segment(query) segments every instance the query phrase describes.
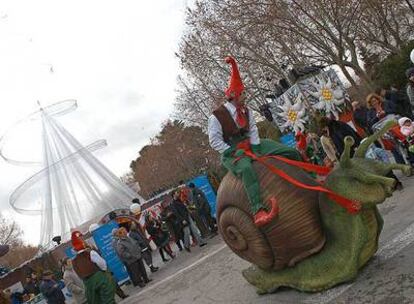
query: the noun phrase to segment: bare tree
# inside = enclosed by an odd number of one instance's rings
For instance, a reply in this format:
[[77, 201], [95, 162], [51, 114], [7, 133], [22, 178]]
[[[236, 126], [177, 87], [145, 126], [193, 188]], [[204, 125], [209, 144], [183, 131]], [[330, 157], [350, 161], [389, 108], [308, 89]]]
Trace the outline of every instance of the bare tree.
[[200, 127], [192, 126], [187, 126], [183, 123], [179, 121], [169, 121], [163, 127], [162, 131], [153, 139], [151, 144], [141, 149], [139, 157], [131, 163], [131, 168], [134, 173], [135, 180], [138, 181], [141, 187], [141, 194], [147, 198], [159, 190], [167, 189], [178, 184], [180, 180], [186, 179], [207, 171], [217, 171], [220, 165], [217, 153], [210, 148], [207, 136]]
[[396, 55], [409, 39], [413, 37], [412, 31], [413, 25], [413, 17], [408, 14], [407, 6], [402, 1], [396, 0], [364, 0], [360, 2], [363, 9], [363, 17], [361, 20], [359, 28], [359, 42], [367, 48], [373, 50], [384, 57], [386, 55], [392, 53]]
[[15, 245], [20, 244], [22, 243], [21, 238], [23, 234], [23, 233], [21, 229], [15, 221], [11, 221], [5, 218], [0, 214], [0, 244], [5, 245]]
[[408, 4], [407, 5], [412, 12], [414, 13], [414, 7], [412, 3], [411, 4], [410, 0], [406, 0], [404, 1]]
[[261, 0], [257, 1], [245, 0], [214, 0], [210, 1], [197, 1], [193, 9], [187, 11], [186, 28], [177, 55], [180, 60], [182, 72], [179, 82], [178, 96], [176, 101], [177, 117], [193, 124], [204, 126], [213, 109], [222, 101], [229, 74], [228, 68], [222, 59], [227, 55], [234, 55], [241, 66], [241, 72], [250, 100], [249, 107], [258, 113], [259, 106], [267, 102], [265, 96], [271, 88], [264, 79], [269, 77], [274, 80], [286, 78], [286, 69], [310, 64], [325, 65], [337, 65], [351, 84], [357, 88], [360, 80], [373, 89], [372, 75], [366, 68], [372, 66], [389, 54], [397, 53], [406, 42], [413, 38], [412, 28], [414, 19], [410, 13], [410, 2], [398, 0]]
[[19, 226], [15, 221], [6, 219], [4, 216], [0, 214], [0, 244], [10, 246], [10, 251], [4, 256], [0, 258], [0, 265], [2, 265], [10, 268], [14, 268], [31, 258], [38, 252], [38, 248], [33, 246], [24, 244], [21, 238], [23, 234], [22, 230]]
[[12, 269], [17, 267], [29, 260], [35, 256], [39, 249], [38, 247], [29, 245], [21, 244], [15, 244], [17, 245], [12, 245], [9, 252], [4, 256], [0, 258], [0, 265], [5, 266]]

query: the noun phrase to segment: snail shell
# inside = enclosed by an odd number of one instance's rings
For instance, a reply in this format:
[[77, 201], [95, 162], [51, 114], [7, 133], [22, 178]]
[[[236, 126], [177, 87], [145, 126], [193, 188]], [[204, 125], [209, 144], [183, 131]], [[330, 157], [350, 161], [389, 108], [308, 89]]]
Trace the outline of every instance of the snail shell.
[[[225, 176], [220, 185], [217, 196], [217, 215], [219, 230], [228, 246], [240, 257], [264, 269], [280, 270], [288, 266], [292, 266], [309, 256], [321, 250], [325, 242], [325, 238], [322, 228], [319, 212], [319, 192], [305, 190], [290, 183], [272, 172], [262, 164], [254, 162], [253, 166], [260, 182], [261, 196], [266, 205], [270, 197], [275, 197], [279, 204], [279, 214], [271, 223], [261, 228], [256, 227], [253, 221], [253, 215], [250, 209], [250, 205], [241, 178], [237, 178], [230, 172]], [[302, 183], [309, 185], [319, 185], [308, 174], [303, 171], [277, 160], [272, 159], [267, 161]]]

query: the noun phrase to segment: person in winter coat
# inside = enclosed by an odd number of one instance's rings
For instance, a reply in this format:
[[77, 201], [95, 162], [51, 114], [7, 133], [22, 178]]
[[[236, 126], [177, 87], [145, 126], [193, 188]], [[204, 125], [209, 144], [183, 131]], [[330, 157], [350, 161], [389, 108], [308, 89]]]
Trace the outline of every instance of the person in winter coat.
[[[202, 238], [206, 238], [210, 233], [209, 229], [206, 223], [201, 216], [199, 208], [196, 205], [194, 201], [190, 202], [189, 201], [186, 205], [189, 212], [190, 213], [190, 217], [194, 224], [197, 228], [200, 233]], [[193, 242], [196, 242], [194, 236], [193, 237]]]
[[180, 192], [181, 191], [177, 190], [172, 193], [173, 197], [173, 200], [170, 206], [171, 209], [174, 214], [183, 227], [184, 237], [184, 246], [187, 251], [190, 252], [190, 242], [191, 244], [190, 237], [191, 233], [193, 234], [196, 240], [200, 247], [204, 247], [207, 243], [202, 239], [200, 234], [192, 221], [191, 217], [187, 208], [180, 199]]
[[402, 92], [394, 86], [390, 86], [390, 89], [380, 89], [379, 94], [384, 100], [385, 105], [384, 108], [386, 114], [394, 114], [403, 116], [412, 117], [412, 113], [411, 106], [405, 92]]
[[395, 85], [391, 85], [389, 90], [394, 97], [392, 97], [397, 99], [401, 110], [400, 115], [403, 116], [409, 117], [410, 119], [414, 119], [414, 118], [411, 105], [409, 99], [407, 95], [406, 88], [402, 89], [399, 88]]
[[73, 269], [72, 262], [70, 259], [67, 258], [63, 260], [63, 268], [64, 272], [63, 277], [65, 284], [73, 296], [73, 301], [74, 299], [75, 304], [82, 304], [87, 303], [87, 302], [85, 294], [85, 287], [83, 282], [75, 272]]
[[165, 263], [169, 260], [164, 256], [164, 252], [168, 254], [173, 260], [175, 257], [169, 244], [170, 240], [169, 233], [164, 229], [162, 229], [162, 225], [160, 221], [156, 219], [149, 213], [145, 216], [145, 227], [148, 232], [155, 243], [159, 249], [160, 256]]
[[380, 96], [382, 99], [382, 106], [386, 115], [390, 114], [394, 114], [397, 115], [401, 114], [402, 108], [400, 104], [400, 100], [398, 98], [397, 94], [390, 90], [388, 90], [384, 88], [381, 88], [376, 90], [376, 95]]
[[408, 79], [407, 89], [406, 90], [408, 98], [412, 108], [414, 109], [414, 67], [410, 67], [406, 72], [406, 75]]
[[[386, 117], [387, 113], [383, 110], [383, 101], [381, 97], [379, 95], [375, 94], [371, 94], [369, 95], [368, 95], [366, 100], [369, 108], [368, 117], [368, 124], [371, 130], [373, 130], [373, 126], [382, 119]], [[395, 146], [394, 145], [391, 149], [392, 154], [397, 163], [403, 164], [404, 162], [404, 158]]]
[[24, 293], [29, 295], [33, 295], [35, 296], [39, 294], [40, 293], [39, 286], [37, 280], [33, 279], [31, 275], [29, 274], [26, 278], [26, 282], [24, 286]]
[[192, 193], [193, 201], [195, 205], [200, 216], [209, 229], [211, 234], [216, 234], [217, 232], [217, 228], [215, 224], [216, 222], [215, 218], [211, 215], [211, 208], [206, 196], [203, 191], [196, 187], [194, 183], [189, 183], [189, 187], [192, 191]]
[[[207, 225], [203, 222], [196, 209], [194, 205], [194, 201], [192, 193], [192, 189], [186, 184], [182, 181], [180, 181], [177, 191], [180, 193], [179, 198], [182, 203], [186, 206], [190, 214], [190, 227], [196, 227], [201, 234], [202, 238], [208, 234], [208, 229]], [[193, 229], [190, 229], [193, 241], [196, 245], [196, 238], [193, 232]]]
[[20, 304], [24, 303], [23, 297], [23, 293], [21, 292], [16, 291], [12, 293], [11, 293], [10, 297], [11, 301], [11, 304]]
[[161, 220], [165, 222], [170, 228], [173, 234], [174, 238], [174, 239], [179, 250], [180, 251], [184, 250], [183, 249], [184, 241], [184, 235], [182, 223], [180, 222], [176, 216], [172, 211], [170, 206], [163, 202], [162, 206], [162, 210], [160, 214], [161, 218]]
[[149, 241], [145, 238], [135, 222], [134, 221], [131, 225], [130, 230], [128, 234], [128, 236], [137, 242], [141, 248], [142, 255], [143, 259], [150, 269], [151, 272], [157, 272], [159, 268], [154, 266], [153, 263], [152, 255], [151, 250], [149, 243]]
[[113, 244], [115, 251], [120, 259], [125, 265], [130, 276], [132, 282], [134, 286], [138, 286], [143, 287], [152, 280], [148, 278], [144, 264], [142, 258], [141, 249], [138, 243], [134, 240], [128, 236], [127, 230], [123, 226], [114, 232], [114, 236], [115, 236]]
[[368, 108], [364, 106], [358, 101], [354, 101], [352, 102], [353, 114], [353, 119], [356, 125], [362, 129], [363, 129], [366, 134], [368, 135], [372, 133], [372, 129], [371, 131], [368, 124]]
[[52, 271], [48, 270], [47, 270], [43, 272], [42, 280], [40, 284], [40, 290], [44, 297], [45, 297], [48, 304], [65, 304], [65, 297], [61, 289], [61, 287], [59, 283], [53, 279], [54, 275]]
[[374, 93], [367, 96], [366, 101], [369, 109], [367, 115], [367, 120], [369, 128], [372, 130], [373, 125], [375, 124], [382, 119], [388, 114], [384, 109], [384, 105], [382, 97]]
[[323, 117], [320, 122], [320, 126], [322, 131], [327, 131], [332, 141], [336, 148], [338, 155], [342, 155], [344, 148], [344, 138], [347, 136], [351, 136], [355, 142], [351, 149], [351, 158], [354, 153], [354, 149], [360, 145], [361, 138], [354, 129], [347, 124], [343, 122], [330, 119]]

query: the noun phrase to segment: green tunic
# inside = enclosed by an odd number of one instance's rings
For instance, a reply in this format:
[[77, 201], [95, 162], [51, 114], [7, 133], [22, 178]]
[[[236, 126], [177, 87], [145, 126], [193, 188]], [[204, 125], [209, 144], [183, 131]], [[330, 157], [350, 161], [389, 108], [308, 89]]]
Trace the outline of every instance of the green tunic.
[[[257, 213], [260, 209], [266, 209], [266, 208], [262, 201], [260, 193], [260, 184], [255, 171], [252, 166], [252, 159], [247, 157], [242, 157], [239, 161], [235, 162], [234, 161], [240, 153], [242, 151], [236, 151], [237, 142], [238, 143], [246, 139], [241, 137], [233, 141], [231, 147], [222, 154], [222, 164], [231, 172], [236, 176], [241, 177], [250, 202], [253, 214]], [[257, 156], [276, 155], [282, 156], [294, 160], [302, 161], [302, 160], [299, 152], [295, 149], [269, 139], [261, 139], [261, 143], [258, 145], [252, 145], [252, 150]]]
[[86, 296], [88, 304], [115, 304], [115, 283], [112, 277], [109, 273], [101, 271], [96, 272], [96, 273], [84, 280], [84, 282], [86, 289]]

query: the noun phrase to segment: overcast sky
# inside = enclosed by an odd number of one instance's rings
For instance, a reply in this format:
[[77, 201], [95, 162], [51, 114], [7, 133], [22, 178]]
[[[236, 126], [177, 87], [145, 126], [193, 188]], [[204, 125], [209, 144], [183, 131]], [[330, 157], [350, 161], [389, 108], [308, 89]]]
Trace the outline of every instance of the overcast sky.
[[[128, 172], [130, 161], [137, 157], [137, 153], [160, 129], [160, 125], [172, 114], [178, 68], [178, 62], [174, 56], [184, 27], [184, 13], [187, 0], [123, 1], [61, 1], [57, 0], [43, 1], [32, 1], [2, 0], [0, 6], [0, 135], [18, 120], [37, 109], [37, 99], [44, 105], [71, 98], [78, 100], [79, 109], [59, 119], [63, 126], [85, 144], [101, 139], [108, 140], [108, 147], [96, 154], [99, 159], [118, 176]], [[39, 219], [18, 215], [8, 206], [8, 195], [25, 179], [36, 173], [37, 169], [17, 167], [0, 160], [0, 209], [5, 216], [16, 219], [25, 232], [24, 239], [36, 245], [39, 237]], [[23, 134], [12, 140], [20, 157], [30, 158], [33, 136]]]

